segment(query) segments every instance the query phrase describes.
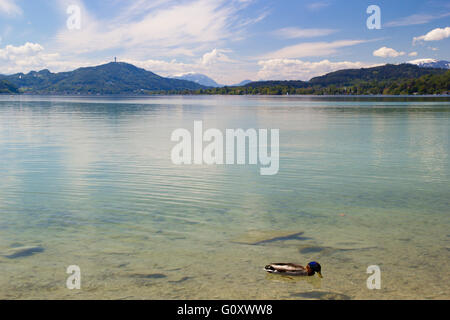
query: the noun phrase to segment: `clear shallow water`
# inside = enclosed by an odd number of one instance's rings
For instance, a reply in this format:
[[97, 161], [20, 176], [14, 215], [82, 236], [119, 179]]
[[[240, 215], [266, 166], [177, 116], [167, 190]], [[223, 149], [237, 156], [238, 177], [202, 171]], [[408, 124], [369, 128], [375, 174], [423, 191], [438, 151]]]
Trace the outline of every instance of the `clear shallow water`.
[[[7, 299], [300, 299], [316, 298], [353, 299], [450, 299], [450, 161], [449, 156], [450, 98], [362, 98], [274, 97], [157, 97], [143, 98], [13, 97], [1, 96], [0, 106], [0, 299]], [[277, 176], [259, 176], [259, 166], [174, 166], [170, 159], [172, 131], [178, 128], [192, 129], [195, 120], [202, 120], [205, 128], [280, 128], [280, 170]], [[285, 261], [305, 264], [314, 259], [322, 263], [324, 278], [287, 278], [267, 275], [261, 270], [267, 263]], [[79, 265], [82, 273], [82, 291], [66, 290], [66, 268], [70, 265]], [[382, 291], [369, 291], [366, 286], [368, 265], [379, 265], [382, 271]], [[302, 238], [251, 245], [255, 241], [303, 231]], [[37, 246], [44, 251], [12, 258], [5, 256], [24, 246]]]

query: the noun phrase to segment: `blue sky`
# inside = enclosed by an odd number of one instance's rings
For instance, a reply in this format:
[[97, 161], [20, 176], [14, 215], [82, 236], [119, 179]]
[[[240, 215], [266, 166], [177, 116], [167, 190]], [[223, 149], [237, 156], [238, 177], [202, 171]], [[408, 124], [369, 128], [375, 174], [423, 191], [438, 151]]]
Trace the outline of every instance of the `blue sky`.
[[[450, 2], [445, 0], [420, 1], [416, 0], [372, 1], [354, 0], [111, 0], [0, 0], [0, 73], [7, 74], [47, 68], [53, 72], [70, 70], [82, 66], [95, 65], [113, 60], [114, 55], [121, 61], [129, 62], [167, 77], [189, 72], [203, 73], [224, 84], [231, 84], [246, 79], [296, 79], [307, 80], [314, 76], [345, 68], [354, 68], [424, 59], [437, 59], [450, 60]], [[366, 11], [369, 5], [378, 5], [381, 10], [381, 29], [368, 29], [366, 23], [369, 16]], [[70, 29], [66, 25], [70, 15], [66, 11], [71, 4], [80, 8], [80, 28]]]

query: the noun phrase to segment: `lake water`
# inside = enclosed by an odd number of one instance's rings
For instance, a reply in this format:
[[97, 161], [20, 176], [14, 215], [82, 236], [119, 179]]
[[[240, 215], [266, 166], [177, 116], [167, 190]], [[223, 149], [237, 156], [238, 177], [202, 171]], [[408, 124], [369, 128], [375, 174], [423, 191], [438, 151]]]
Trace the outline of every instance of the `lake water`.
[[[185, 97], [111, 98], [0, 96], [0, 299], [392, 299], [450, 299], [450, 98], [214, 97]], [[260, 176], [258, 166], [178, 166], [171, 163], [170, 153], [175, 143], [170, 140], [171, 133], [178, 128], [193, 130], [195, 120], [202, 120], [204, 128], [255, 128], [280, 129], [280, 170], [276, 176]], [[313, 260], [321, 263], [324, 277], [293, 278], [265, 274], [263, 267], [270, 262], [296, 262], [304, 265]], [[68, 290], [66, 268], [75, 264], [81, 268], [81, 290]], [[371, 264], [381, 268], [381, 290], [367, 290], [367, 270]], [[302, 236], [282, 238], [300, 232]]]

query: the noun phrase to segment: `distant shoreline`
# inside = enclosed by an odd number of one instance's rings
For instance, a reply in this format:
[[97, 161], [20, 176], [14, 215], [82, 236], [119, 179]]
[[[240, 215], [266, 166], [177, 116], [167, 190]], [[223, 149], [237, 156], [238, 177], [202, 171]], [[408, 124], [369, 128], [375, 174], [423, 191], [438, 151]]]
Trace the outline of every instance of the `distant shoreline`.
[[260, 94], [256, 95], [224, 95], [216, 94], [212, 95], [202, 94], [97, 94], [93, 95], [87, 94], [42, 94], [22, 93], [16, 94], [0, 93], [0, 97], [37, 97], [72, 98], [139, 98], [162, 97], [237, 97], [268, 97], [287, 98], [291, 97], [320, 98], [350, 98], [348, 99], [359, 98], [450, 98], [450, 94], [439, 94], [417, 95], [406, 95], [402, 94], [396, 95], [322, 95], [309, 95], [305, 94], [281, 95], [264, 95]]

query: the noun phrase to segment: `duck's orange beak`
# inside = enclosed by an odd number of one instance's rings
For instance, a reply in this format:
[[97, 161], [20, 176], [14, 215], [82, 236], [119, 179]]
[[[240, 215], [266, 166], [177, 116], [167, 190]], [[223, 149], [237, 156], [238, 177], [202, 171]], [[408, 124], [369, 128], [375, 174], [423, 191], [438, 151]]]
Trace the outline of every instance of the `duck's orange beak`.
[[319, 278], [323, 278], [322, 274], [320, 273], [322, 272], [317, 272], [317, 273], [319, 277]]

